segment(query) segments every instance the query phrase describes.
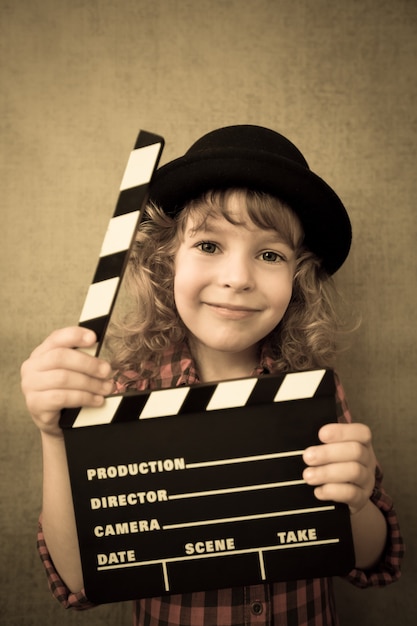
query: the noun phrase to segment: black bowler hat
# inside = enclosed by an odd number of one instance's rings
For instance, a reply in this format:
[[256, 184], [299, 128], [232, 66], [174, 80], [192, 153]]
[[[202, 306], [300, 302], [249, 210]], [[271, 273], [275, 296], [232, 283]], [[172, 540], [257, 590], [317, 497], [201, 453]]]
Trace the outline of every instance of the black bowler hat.
[[351, 224], [346, 211], [340, 199], [327, 183], [311, 171], [301, 152], [286, 138], [273, 130], [253, 125], [236, 125], [215, 130], [205, 135], [193, 144], [185, 155], [170, 162], [157, 170], [151, 186], [151, 200], [160, 206], [166, 213], [173, 214], [181, 210], [188, 201], [198, 197], [207, 190], [240, 187], [266, 192], [286, 202], [297, 213], [305, 232], [305, 245], [321, 259], [324, 267], [329, 274], [333, 274], [344, 262], [349, 252], [351, 241]]

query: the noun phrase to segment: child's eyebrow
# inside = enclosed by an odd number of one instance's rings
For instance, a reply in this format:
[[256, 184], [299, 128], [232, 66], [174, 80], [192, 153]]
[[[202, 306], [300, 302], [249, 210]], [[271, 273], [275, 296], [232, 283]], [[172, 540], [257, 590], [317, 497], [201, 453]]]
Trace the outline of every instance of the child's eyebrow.
[[266, 232], [265, 237], [267, 240], [273, 243], [282, 243], [287, 245], [289, 243], [288, 242], [287, 238], [286, 238], [276, 231], [272, 230], [268, 230], [270, 231], [264, 231]]
[[[222, 228], [217, 226], [214, 220], [205, 220], [200, 224], [191, 226], [187, 229], [186, 234], [191, 237], [203, 233], [209, 236], [217, 236], [222, 234]], [[262, 240], [264, 237], [268, 244], [282, 244], [294, 249], [293, 243], [274, 229], [260, 229], [262, 233]]]
[[187, 230], [187, 234], [190, 236], [203, 232], [209, 234], [216, 234], [221, 233], [221, 229], [216, 227], [214, 223], [208, 223], [206, 219], [200, 224], [190, 226]]

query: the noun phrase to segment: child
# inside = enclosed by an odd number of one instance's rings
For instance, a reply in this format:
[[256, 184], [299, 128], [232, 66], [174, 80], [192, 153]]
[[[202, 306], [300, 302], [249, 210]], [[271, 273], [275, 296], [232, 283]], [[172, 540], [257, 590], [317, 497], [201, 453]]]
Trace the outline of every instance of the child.
[[[255, 126], [231, 126], [205, 135], [183, 156], [160, 168], [155, 178], [145, 219], [139, 230], [128, 282], [136, 303], [127, 317], [112, 331], [112, 363], [75, 349], [94, 345], [95, 333], [79, 327], [57, 330], [40, 345], [22, 366], [22, 386], [30, 413], [41, 433], [44, 459], [44, 495], [39, 547], [54, 594], [64, 606], [79, 609], [91, 606], [82, 590], [83, 584], [63, 438], [58, 422], [62, 407], [99, 406], [114, 389], [113, 370], [117, 369], [116, 386], [118, 391], [172, 386], [317, 367], [334, 367], [337, 326], [331, 275], [342, 265], [349, 251], [351, 238], [350, 221], [339, 198], [324, 181], [311, 172], [303, 156], [293, 144], [274, 131]], [[323, 445], [308, 448], [304, 454], [306, 482], [314, 486], [316, 498], [346, 503], [350, 508], [357, 566], [346, 578], [359, 587], [385, 585], [399, 578], [402, 543], [390, 497], [383, 491], [368, 426], [351, 422], [341, 385], [336, 378], [339, 423], [325, 425], [318, 434]], [[151, 626], [272, 624], [337, 625], [331, 579], [326, 578], [219, 590], [139, 600], [135, 604], [134, 624]]]

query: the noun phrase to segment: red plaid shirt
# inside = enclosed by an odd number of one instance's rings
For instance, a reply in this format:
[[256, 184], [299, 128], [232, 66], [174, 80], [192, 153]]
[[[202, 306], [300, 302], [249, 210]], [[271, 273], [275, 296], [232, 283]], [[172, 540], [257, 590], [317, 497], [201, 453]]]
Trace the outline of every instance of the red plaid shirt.
[[[331, 578], [323, 578], [198, 592], [137, 600], [134, 604], [134, 626], [238, 626], [279, 624], [283, 626], [334, 626], [338, 625]], [[371, 499], [385, 516], [388, 527], [388, 538], [385, 552], [379, 564], [370, 571], [353, 569], [346, 579], [358, 587], [383, 586], [391, 583], [399, 578], [403, 546], [397, 518], [392, 506], [392, 502], [381, 486], [382, 474], [378, 467], [376, 474], [376, 485]], [[167, 353], [161, 366], [160, 377], [150, 384], [146, 379], [134, 384], [137, 389], [170, 387], [198, 382], [198, 377], [193, 361], [185, 348], [173, 349]], [[59, 576], [54, 567], [46, 546], [40, 522], [38, 537], [38, 549], [47, 573], [49, 585], [54, 596], [65, 607], [80, 610], [93, 607], [82, 590], [77, 593], [71, 593]], [[337, 380], [338, 421], [343, 422], [352, 422], [341, 383]], [[258, 375], [270, 371], [267, 357], [253, 374]], [[120, 382], [117, 390], [121, 391], [126, 387]]]

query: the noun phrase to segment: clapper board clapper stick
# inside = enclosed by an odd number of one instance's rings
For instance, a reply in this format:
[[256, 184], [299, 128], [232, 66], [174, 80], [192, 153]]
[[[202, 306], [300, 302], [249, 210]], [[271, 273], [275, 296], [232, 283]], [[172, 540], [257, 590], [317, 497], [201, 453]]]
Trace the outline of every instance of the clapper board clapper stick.
[[[349, 514], [346, 505], [319, 501], [314, 497], [313, 488], [304, 483], [302, 453], [307, 446], [319, 443], [317, 435], [320, 426], [336, 420], [334, 373], [323, 369], [157, 390], [109, 396], [102, 408], [65, 409], [59, 421], [64, 431], [86, 592], [91, 602], [104, 603], [208, 589], [305, 578], [346, 574], [355, 565]], [[129, 158], [116, 207], [103, 243], [95, 276], [89, 289], [79, 324], [94, 330], [98, 337], [98, 355], [127, 261], [129, 249], [149, 193], [149, 187], [163, 147], [163, 138], [142, 131]]]

